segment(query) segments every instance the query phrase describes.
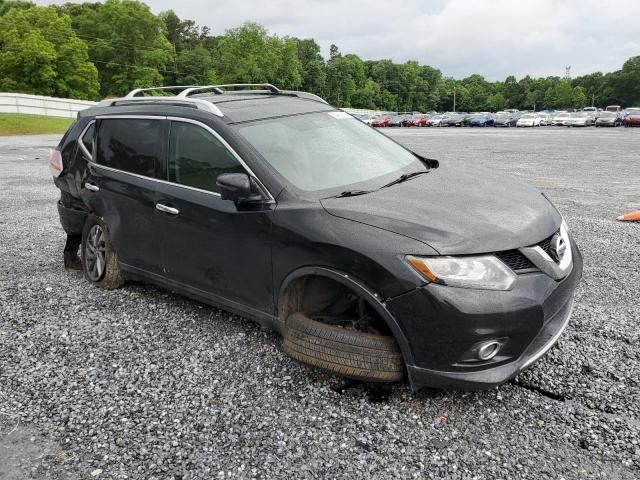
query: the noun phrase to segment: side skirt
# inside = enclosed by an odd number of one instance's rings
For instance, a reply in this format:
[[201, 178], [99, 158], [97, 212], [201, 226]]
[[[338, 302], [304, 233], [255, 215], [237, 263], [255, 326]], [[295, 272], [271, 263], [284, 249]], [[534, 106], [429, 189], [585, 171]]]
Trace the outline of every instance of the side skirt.
[[186, 296], [193, 299], [249, 319], [254, 321], [262, 326], [276, 331], [281, 334], [281, 324], [275, 316], [234, 301], [190, 286], [167, 278], [162, 276], [121, 262], [120, 266], [127, 279], [152, 283], [166, 289]]

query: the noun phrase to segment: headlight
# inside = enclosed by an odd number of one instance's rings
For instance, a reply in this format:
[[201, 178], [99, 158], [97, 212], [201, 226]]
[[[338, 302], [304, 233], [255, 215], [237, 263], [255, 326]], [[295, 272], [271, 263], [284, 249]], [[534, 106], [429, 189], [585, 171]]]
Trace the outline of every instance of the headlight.
[[429, 281], [453, 287], [498, 290], [510, 290], [517, 277], [511, 270], [493, 255], [453, 257], [446, 256], [440, 257], [415, 257], [410, 255], [405, 257], [410, 265]]

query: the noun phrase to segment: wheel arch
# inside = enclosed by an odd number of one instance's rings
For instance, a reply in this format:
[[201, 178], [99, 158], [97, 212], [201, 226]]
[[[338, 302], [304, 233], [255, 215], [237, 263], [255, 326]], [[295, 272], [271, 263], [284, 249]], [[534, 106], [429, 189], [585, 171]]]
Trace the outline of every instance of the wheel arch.
[[286, 316], [291, 313], [287, 309], [291, 303], [288, 298], [291, 294], [295, 294], [295, 288], [299, 281], [306, 278], [316, 276], [328, 278], [351, 290], [363, 298], [381, 317], [391, 332], [401, 351], [406, 364], [414, 365], [414, 358], [407, 337], [393, 315], [386, 307], [385, 299], [378, 293], [364, 282], [353, 276], [335, 269], [319, 266], [306, 266], [295, 270], [288, 274], [282, 282], [278, 291], [276, 307], [276, 315], [279, 329], [283, 330]]

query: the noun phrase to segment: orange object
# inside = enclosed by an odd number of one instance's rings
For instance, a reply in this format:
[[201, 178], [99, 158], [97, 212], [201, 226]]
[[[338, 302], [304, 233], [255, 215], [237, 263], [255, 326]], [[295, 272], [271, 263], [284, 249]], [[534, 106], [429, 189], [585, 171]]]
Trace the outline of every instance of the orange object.
[[634, 212], [628, 213], [617, 217], [617, 220], [622, 221], [640, 221], [640, 211], [636, 211]]
[[408, 255], [406, 258], [412, 266], [431, 282], [436, 282], [439, 278], [434, 274], [431, 271], [428, 267], [421, 259]]

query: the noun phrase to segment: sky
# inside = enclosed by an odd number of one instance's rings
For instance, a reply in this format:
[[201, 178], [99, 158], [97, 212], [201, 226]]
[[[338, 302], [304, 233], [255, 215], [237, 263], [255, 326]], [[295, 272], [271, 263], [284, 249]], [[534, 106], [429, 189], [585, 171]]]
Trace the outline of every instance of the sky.
[[[208, 26], [214, 36], [248, 21], [257, 22], [279, 36], [291, 36], [316, 39], [326, 58], [332, 43], [337, 45], [343, 54], [353, 53], [365, 60], [390, 59], [399, 63], [412, 59], [439, 69], [444, 75], [461, 78], [477, 72], [491, 81], [502, 80], [508, 75], [523, 76], [564, 76], [566, 66], [571, 65], [571, 77], [599, 71], [605, 72], [618, 70], [629, 57], [640, 55], [640, 0], [394, 0], [277, 0], [259, 1], [239, 0], [227, 1], [205, 0], [145, 0], [155, 14], [172, 8], [182, 18], [194, 19], [200, 26]], [[49, 0], [35, 0], [39, 4], [63, 3]]]

